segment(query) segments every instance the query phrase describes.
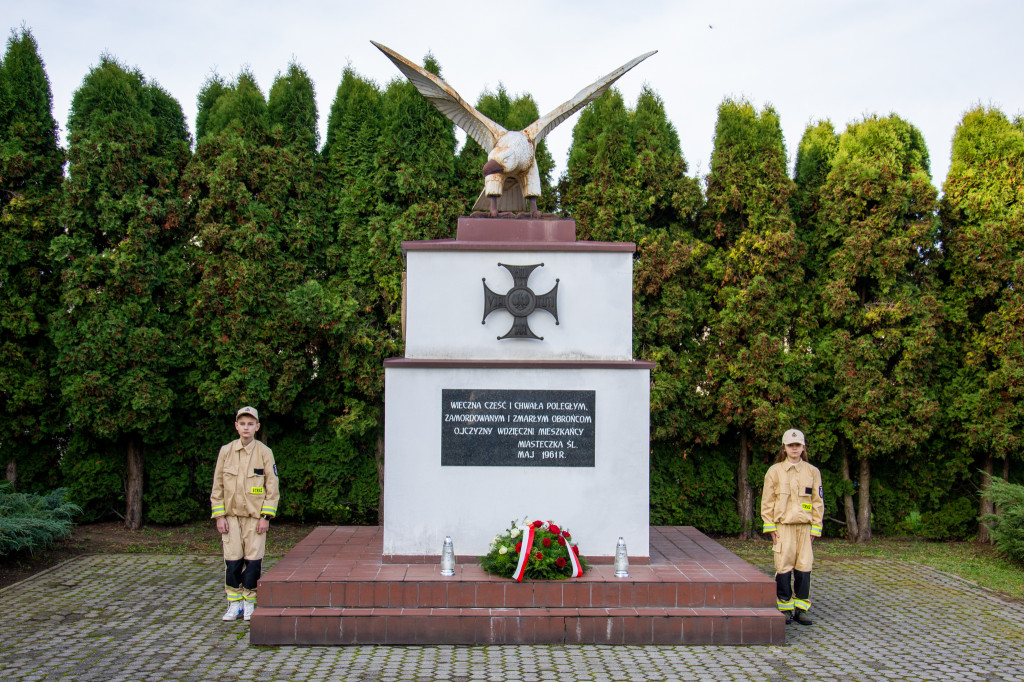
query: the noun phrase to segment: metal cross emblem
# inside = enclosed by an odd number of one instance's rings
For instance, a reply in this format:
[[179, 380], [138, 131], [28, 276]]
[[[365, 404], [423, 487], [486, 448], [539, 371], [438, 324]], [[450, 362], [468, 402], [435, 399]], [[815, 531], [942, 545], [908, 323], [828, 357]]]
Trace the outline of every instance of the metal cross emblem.
[[554, 287], [547, 294], [537, 295], [528, 287], [528, 280], [533, 270], [544, 265], [543, 263], [530, 265], [511, 265], [498, 263], [498, 265], [507, 269], [513, 277], [513, 287], [504, 295], [493, 292], [486, 284], [486, 278], [482, 278], [485, 298], [482, 324], [486, 324], [486, 319], [490, 313], [499, 310], [505, 310], [513, 316], [513, 324], [509, 331], [503, 336], [496, 337], [500, 340], [507, 338], [529, 338], [543, 340], [530, 329], [527, 319], [535, 310], [545, 310], [554, 317], [558, 325], [557, 302], [558, 278]]

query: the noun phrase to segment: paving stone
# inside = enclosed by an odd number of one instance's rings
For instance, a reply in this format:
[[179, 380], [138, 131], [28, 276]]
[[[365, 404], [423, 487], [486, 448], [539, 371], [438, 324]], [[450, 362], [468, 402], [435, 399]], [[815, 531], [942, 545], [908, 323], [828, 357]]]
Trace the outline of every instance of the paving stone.
[[364, 682], [423, 680], [455, 682], [573, 680], [788, 680], [819, 679], [845, 682], [863, 680], [1024, 680], [1024, 606], [956, 577], [917, 564], [879, 559], [817, 560], [812, 580], [814, 626], [789, 625], [786, 647], [555, 646], [405, 647], [249, 647], [246, 622], [223, 623], [222, 563], [219, 557], [140, 555], [100, 555], [75, 559], [0, 591], [0, 679], [20, 682], [57, 680], [357, 680]]

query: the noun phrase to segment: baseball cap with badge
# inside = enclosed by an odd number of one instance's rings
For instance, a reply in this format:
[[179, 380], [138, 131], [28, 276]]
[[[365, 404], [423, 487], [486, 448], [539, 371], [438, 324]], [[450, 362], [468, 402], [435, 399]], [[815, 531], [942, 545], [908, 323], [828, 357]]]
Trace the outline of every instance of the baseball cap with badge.
[[786, 445], [794, 443], [805, 444], [804, 434], [800, 431], [795, 429], [786, 430], [782, 440], [783, 445]]
[[247, 415], [252, 416], [259, 423], [259, 417], [258, 412], [255, 407], [249, 406], [241, 407], [236, 414], [236, 422], [240, 416]]

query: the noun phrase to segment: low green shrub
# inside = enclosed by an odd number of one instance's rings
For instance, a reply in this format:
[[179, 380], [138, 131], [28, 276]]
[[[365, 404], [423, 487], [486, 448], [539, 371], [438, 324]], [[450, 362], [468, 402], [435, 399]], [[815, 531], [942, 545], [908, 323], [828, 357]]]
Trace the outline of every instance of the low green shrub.
[[0, 486], [0, 556], [11, 554], [23, 550], [32, 552], [51, 546], [56, 540], [70, 535], [74, 526], [74, 517], [81, 513], [81, 508], [67, 500], [68, 489], [60, 488], [46, 494], [19, 493], [14, 491], [10, 483], [4, 481]]
[[651, 457], [650, 522], [654, 525], [691, 525], [705, 533], [720, 534], [739, 533], [741, 526], [735, 502], [735, 466], [729, 453], [697, 449], [677, 449], [670, 445], [655, 444]]
[[937, 511], [926, 511], [920, 515], [920, 536], [930, 540], [960, 540], [970, 537], [974, 532], [976, 513], [976, 502], [966, 497], [959, 497], [945, 504]]
[[993, 475], [989, 486], [982, 496], [995, 504], [1000, 513], [983, 515], [979, 520], [989, 526], [991, 536], [998, 548], [1009, 557], [1020, 562], [1024, 562], [1024, 486], [1012, 483]]

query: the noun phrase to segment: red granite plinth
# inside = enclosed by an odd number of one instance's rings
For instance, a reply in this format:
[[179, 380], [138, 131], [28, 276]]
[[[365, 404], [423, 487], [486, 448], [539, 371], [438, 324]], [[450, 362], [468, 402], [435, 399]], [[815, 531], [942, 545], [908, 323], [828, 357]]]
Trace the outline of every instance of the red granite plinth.
[[507, 218], [467, 217], [459, 217], [457, 224], [457, 241], [488, 242], [576, 242], [575, 220], [570, 218]]
[[562, 581], [514, 581], [485, 574], [476, 563], [458, 563], [455, 577], [440, 577], [438, 564], [382, 562], [382, 530], [378, 527], [319, 527], [297, 545], [259, 581], [258, 604], [250, 624], [250, 643], [264, 645], [436, 644], [531, 644], [536, 643], [781, 645], [785, 643], [784, 616], [775, 608], [775, 581], [691, 527], [651, 527], [649, 564], [630, 566], [628, 578], [615, 578], [612, 565], [595, 565], [581, 578]]

